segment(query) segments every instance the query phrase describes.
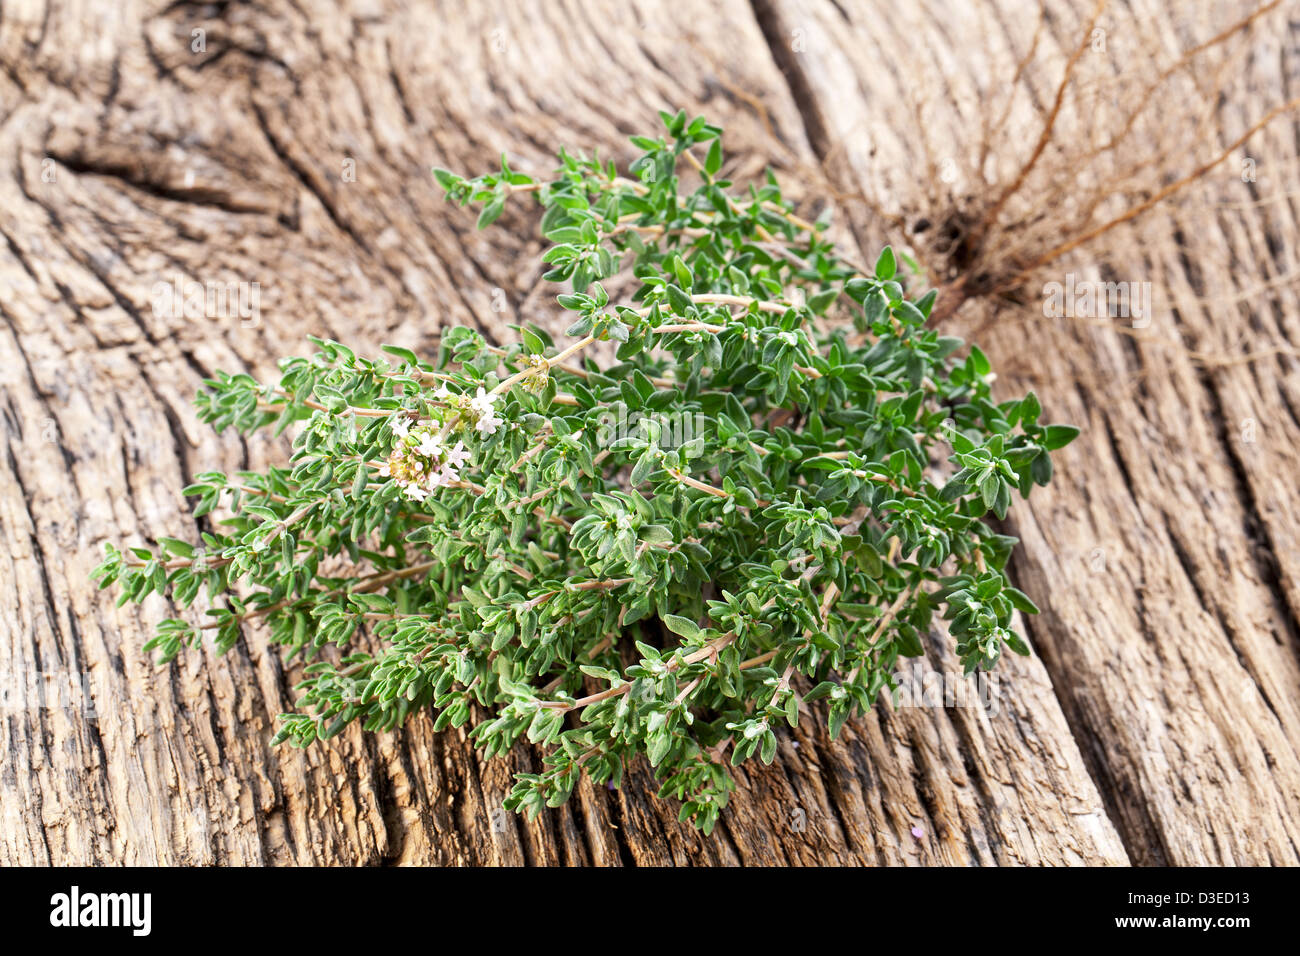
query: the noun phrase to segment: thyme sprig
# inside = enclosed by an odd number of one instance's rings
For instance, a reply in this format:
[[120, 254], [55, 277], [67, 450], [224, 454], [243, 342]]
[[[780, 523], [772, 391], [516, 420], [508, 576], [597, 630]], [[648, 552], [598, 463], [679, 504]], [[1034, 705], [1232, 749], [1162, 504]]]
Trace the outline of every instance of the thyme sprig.
[[[632, 139], [642, 152], [623, 176], [612, 162], [561, 151], [555, 178], [541, 183], [508, 167], [474, 179], [434, 170], [452, 201], [477, 207], [485, 227], [514, 199], [541, 205], [547, 281], [563, 286], [557, 305], [572, 314], [564, 346], [536, 325], [515, 326], [519, 341], [499, 347], [468, 326], [445, 329], [435, 358], [387, 345], [387, 358], [363, 358], [341, 343], [316, 339], [314, 355], [283, 360], [278, 384], [220, 373], [197, 398], [199, 417], [219, 429], [294, 431], [291, 466], [257, 474], [202, 473], [185, 492], [198, 498], [195, 515], [228, 514], [195, 542], [161, 537], [155, 547], [108, 548], [96, 578], [136, 603], [157, 592], [185, 608], [206, 590], [210, 622], [164, 619], [148, 646], [165, 663], [208, 630], [223, 652], [254, 619], [304, 667], [297, 711], [284, 715], [276, 739], [304, 746], [358, 723], [367, 731], [391, 730], [416, 711], [432, 711], [435, 729], [472, 723], [471, 738], [490, 757], [525, 739], [550, 749], [542, 772], [520, 775], [506, 805], [531, 812], [565, 801], [582, 773], [617, 784], [629, 759], [644, 753], [684, 816], [710, 831], [734, 787], [726, 763], [774, 759], [780, 722], [797, 723], [802, 703], [824, 698], [831, 733], [894, 686], [898, 658], [919, 655], [936, 611], [947, 618], [966, 672], [994, 666], [1005, 649], [1029, 653], [1012, 626], [1013, 610], [1036, 610], [1003, 572], [1015, 541], [987, 523], [1052, 475], [1050, 453], [1075, 437], [1073, 427], [1041, 424], [1037, 397], [994, 402], [989, 361], [980, 350], [926, 326], [935, 293], [910, 298], [895, 254], [887, 247], [869, 271], [839, 254], [820, 223], [797, 217], [773, 177], [740, 191], [724, 178], [720, 128], [664, 113], [665, 135]], [[615, 350], [612, 364], [593, 357], [597, 342]], [[635, 289], [616, 302], [605, 287]]]

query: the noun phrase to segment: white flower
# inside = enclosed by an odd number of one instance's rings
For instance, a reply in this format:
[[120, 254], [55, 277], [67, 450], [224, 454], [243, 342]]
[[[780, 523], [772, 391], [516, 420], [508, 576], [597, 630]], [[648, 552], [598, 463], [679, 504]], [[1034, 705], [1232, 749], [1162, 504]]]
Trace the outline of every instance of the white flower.
[[487, 412], [481, 414], [475, 426], [477, 430], [487, 436], [494, 434], [498, 427], [503, 423], [503, 419], [497, 416], [494, 410], [490, 408]]
[[424, 488], [412, 483], [405, 486], [404, 493], [407, 498], [418, 502], [422, 502], [428, 497], [428, 491]]
[[438, 458], [443, 453], [444, 449], [441, 437], [435, 432], [430, 430], [423, 435], [417, 449], [420, 454], [430, 458]]
[[448, 450], [444, 464], [444, 468], [457, 468], [469, 461], [470, 457], [462, 442], [458, 441], [455, 446]]
[[457, 484], [461, 479], [457, 469], [453, 466], [444, 464], [440, 470], [438, 476], [438, 484], [445, 487], [450, 487]]
[[378, 471], [378, 475], [382, 477], [391, 477], [390, 463], [386, 459], [381, 465]]
[[390, 423], [391, 430], [397, 438], [402, 439], [408, 435], [410, 427], [410, 421], [403, 413], [393, 417]]
[[476, 396], [470, 399], [470, 406], [476, 415], [483, 417], [492, 417], [495, 413], [495, 409], [494, 404], [497, 396], [486, 393], [483, 387], [479, 385]]
[[441, 400], [445, 400], [450, 398], [451, 394], [444, 381], [434, 393], [434, 397]]

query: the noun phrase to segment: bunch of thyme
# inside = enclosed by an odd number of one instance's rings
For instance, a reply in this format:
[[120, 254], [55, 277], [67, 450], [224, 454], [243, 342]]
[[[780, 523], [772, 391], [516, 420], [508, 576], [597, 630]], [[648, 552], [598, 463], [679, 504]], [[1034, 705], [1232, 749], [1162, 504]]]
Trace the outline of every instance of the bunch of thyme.
[[[543, 208], [545, 281], [563, 285], [558, 306], [574, 314], [562, 346], [538, 326], [517, 327], [518, 342], [498, 347], [472, 327], [446, 328], [433, 360], [390, 345], [385, 359], [359, 357], [341, 343], [317, 340], [314, 356], [284, 360], [278, 384], [222, 373], [197, 398], [199, 417], [217, 428], [294, 430], [291, 463], [259, 473], [202, 473], [185, 492], [198, 498], [195, 515], [228, 514], [197, 542], [161, 537], [155, 547], [108, 548], [97, 579], [120, 586], [122, 603], [164, 593], [183, 608], [206, 590], [209, 621], [164, 620], [147, 646], [167, 662], [206, 631], [224, 652], [252, 619], [304, 664], [298, 712], [285, 714], [275, 739], [304, 746], [355, 723], [380, 732], [427, 708], [437, 729], [472, 723], [471, 737], [488, 757], [509, 751], [521, 737], [550, 749], [541, 773], [520, 774], [506, 806], [533, 812], [565, 802], [581, 774], [617, 784], [629, 759], [644, 753], [685, 817], [710, 831], [734, 786], [726, 764], [775, 756], [779, 723], [796, 724], [804, 702], [824, 698], [831, 732], [895, 687], [898, 658], [919, 655], [936, 611], [946, 619], [966, 671], [994, 666], [1005, 649], [1028, 653], [1011, 617], [1036, 608], [1003, 574], [1014, 541], [986, 522], [1053, 474], [1049, 453], [1072, 440], [1076, 428], [1042, 424], [1035, 395], [995, 403], [986, 355], [926, 326], [935, 293], [910, 299], [890, 248], [867, 270], [843, 258], [825, 236], [825, 226], [796, 216], [772, 176], [742, 191], [723, 178], [720, 128], [664, 113], [665, 135], [632, 139], [641, 154], [625, 177], [610, 163], [562, 151], [555, 178], [541, 183], [508, 168], [472, 179], [434, 170], [452, 201], [478, 206], [480, 227], [493, 222], [513, 196], [528, 194]], [[625, 301], [613, 301], [605, 287], [628, 289]]]

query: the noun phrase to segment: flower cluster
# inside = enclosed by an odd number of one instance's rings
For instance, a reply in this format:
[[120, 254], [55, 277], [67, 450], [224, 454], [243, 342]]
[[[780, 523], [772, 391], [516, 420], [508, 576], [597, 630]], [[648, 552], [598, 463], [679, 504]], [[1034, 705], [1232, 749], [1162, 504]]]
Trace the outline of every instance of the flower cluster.
[[521, 381], [522, 386], [534, 394], [539, 394], [543, 392], [549, 382], [549, 363], [542, 355], [526, 355], [523, 360], [527, 371]]
[[469, 424], [483, 437], [490, 437], [503, 424], [503, 420], [497, 413], [496, 405], [497, 394], [486, 392], [482, 386], [478, 386], [476, 396], [467, 396], [452, 392], [443, 384], [435, 393], [435, 398], [456, 412], [452, 422], [454, 426]]
[[460, 470], [470, 459], [470, 453], [460, 439], [451, 444], [450, 435], [472, 430], [482, 438], [493, 436], [504, 422], [496, 407], [497, 395], [479, 386], [475, 395], [471, 396], [451, 391], [444, 382], [432, 395], [436, 403], [434, 417], [424, 421], [413, 421], [406, 412], [398, 412], [389, 420], [394, 442], [388, 457], [379, 465], [378, 476], [391, 479], [409, 500], [421, 502], [440, 487], [451, 487], [460, 482]]
[[[157, 548], [109, 549], [96, 577], [135, 601], [163, 592], [184, 608], [202, 592], [215, 598], [204, 626], [180, 616], [163, 622], [148, 646], [167, 661], [205, 632], [225, 651], [256, 621], [303, 666], [299, 710], [284, 715], [277, 739], [304, 746], [356, 728], [384, 731], [427, 709], [437, 730], [476, 721], [468, 736], [490, 758], [525, 740], [548, 751], [537, 772], [520, 774], [506, 806], [534, 813], [563, 803], [581, 776], [617, 786], [629, 761], [645, 758], [688, 819], [711, 830], [735, 786], [726, 764], [775, 759], [782, 723], [794, 724], [813, 702], [831, 732], [897, 689], [900, 659], [921, 655], [938, 629], [968, 671], [993, 667], [1004, 652], [1029, 653], [1015, 616], [1036, 610], [1005, 574], [1015, 541], [990, 521], [1052, 476], [1052, 455], [1078, 430], [1044, 422], [1034, 394], [994, 400], [989, 358], [928, 326], [936, 293], [917, 291], [888, 247], [869, 268], [841, 254], [816, 224], [796, 216], [773, 180], [730, 193], [716, 126], [665, 114], [666, 135], [632, 140], [644, 152], [627, 175], [565, 151], [555, 180], [539, 184], [509, 169], [472, 179], [435, 171], [454, 201], [481, 205], [480, 224], [492, 222], [511, 195], [532, 194], [542, 203], [548, 280], [569, 323], [564, 346], [536, 324], [519, 328], [519, 342], [492, 347], [475, 328], [444, 329], [435, 361], [391, 345], [386, 359], [361, 358], [343, 344], [318, 340], [316, 355], [285, 360], [277, 386], [220, 373], [198, 397], [199, 416], [219, 429], [297, 428], [291, 466], [259, 474], [203, 472], [188, 489], [200, 515], [222, 507], [236, 512], [196, 542], [160, 537]], [[600, 282], [633, 274], [641, 284], [629, 300], [615, 303]], [[670, 435], [658, 422], [692, 422]]]
[[459, 470], [471, 457], [461, 440], [452, 445], [448, 444], [438, 423], [417, 424], [413, 427], [405, 414], [400, 414], [389, 423], [396, 440], [390, 454], [380, 467], [378, 473], [382, 477], [389, 477], [400, 487], [407, 498], [419, 502], [440, 487], [453, 485], [460, 481]]

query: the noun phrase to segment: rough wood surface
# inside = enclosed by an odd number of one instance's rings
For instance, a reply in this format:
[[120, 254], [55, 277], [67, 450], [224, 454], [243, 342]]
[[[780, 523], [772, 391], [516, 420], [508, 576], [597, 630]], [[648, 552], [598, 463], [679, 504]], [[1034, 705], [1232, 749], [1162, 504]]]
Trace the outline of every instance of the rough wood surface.
[[[651, 127], [661, 106], [703, 111], [729, 126], [735, 178], [757, 174], [768, 161], [812, 199], [820, 181], [883, 203], [914, 174], [905, 93], [911, 76], [941, 77], [932, 108], [945, 135], [960, 137], [970, 106], [956, 91], [982, 89], [995, 57], [1023, 55], [1037, 7], [1003, 0], [986, 43], [954, 43], [976, 32], [963, 3], [923, 4], [907, 15], [882, 2], [473, 3], [273, 2], [258, 4], [32, 2], [0, 8], [0, 366], [5, 446], [0, 472], [0, 650], [7, 751], [0, 769], [0, 863], [1086, 863], [1297, 862], [1300, 803], [1296, 441], [1300, 436], [1294, 199], [1222, 206], [1143, 219], [1139, 274], [1166, 290], [1148, 340], [1089, 325], [1009, 318], [983, 335], [1010, 392], [1032, 384], [1052, 418], [1085, 425], [1085, 434], [1060, 461], [1057, 484], [1015, 508], [1010, 523], [1025, 541], [1014, 576], [1045, 610], [1030, 626], [1036, 654], [999, 672], [995, 707], [921, 707], [871, 713], [830, 743], [819, 721], [802, 720], [771, 767], [746, 769], [737, 795], [711, 839], [679, 824], [641, 765], [618, 792], [583, 785], [568, 806], [529, 824], [499, 810], [512, 770], [536, 766], [537, 753], [521, 746], [509, 760], [482, 762], [457, 732], [434, 736], [426, 718], [378, 738], [353, 731], [304, 753], [268, 748], [275, 714], [291, 706], [293, 678], [256, 630], [227, 657], [192, 652], [160, 671], [139, 650], [165, 605], [120, 609], [86, 580], [106, 540], [128, 543], [199, 528], [179, 491], [196, 470], [259, 467], [284, 455], [280, 442], [212, 435], [188, 405], [200, 380], [218, 369], [268, 375], [312, 333], [373, 350], [383, 341], [427, 349], [445, 324], [474, 322], [497, 337], [519, 317], [555, 326], [551, 304], [537, 289], [535, 217], [521, 206], [484, 234], [438, 197], [427, 168], [485, 169], [504, 150], [517, 167], [542, 172], [559, 144], [631, 155], [625, 136]], [[154, 284], [175, 278], [260, 283], [261, 321], [173, 319], [152, 310]], [[1296, 128], [1288, 119], [1261, 135], [1259, 198], [1297, 192]], [[1048, 93], [1081, 12], [1066, 4], [1050, 20], [1039, 91]], [[1283, 99], [1299, 74], [1294, 48], [1252, 66], [1260, 95]], [[901, 241], [861, 202], [845, 197], [849, 242]], [[1228, 102], [1220, 122], [1234, 130], [1259, 104]], [[1249, 360], [1212, 366], [1189, 355], [1221, 349]], [[937, 639], [928, 668], [953, 668]], [[1205, 36], [1179, 37], [1168, 15], [1173, 50]]]

